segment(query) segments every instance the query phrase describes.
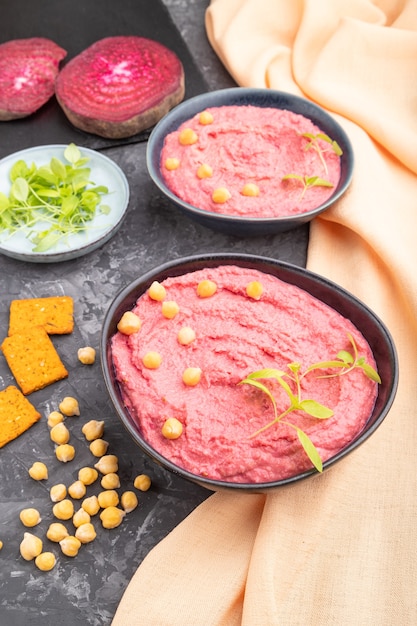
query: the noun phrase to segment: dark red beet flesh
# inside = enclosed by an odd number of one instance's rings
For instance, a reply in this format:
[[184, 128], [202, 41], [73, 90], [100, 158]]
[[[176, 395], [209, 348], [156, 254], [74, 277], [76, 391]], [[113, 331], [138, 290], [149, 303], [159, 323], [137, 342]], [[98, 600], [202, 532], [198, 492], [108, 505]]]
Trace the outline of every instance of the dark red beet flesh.
[[61, 71], [56, 81], [56, 96], [58, 101], [71, 123], [82, 130], [106, 137], [115, 138], [129, 137], [153, 125], [184, 97], [184, 74], [182, 65], [176, 54], [158, 42], [137, 36], [115, 36], [99, 40], [71, 60]]
[[55, 80], [59, 70], [59, 63], [67, 55], [66, 51], [49, 39], [40, 38], [16, 39], [0, 44], [0, 122], [29, 116], [40, 108], [53, 96]]

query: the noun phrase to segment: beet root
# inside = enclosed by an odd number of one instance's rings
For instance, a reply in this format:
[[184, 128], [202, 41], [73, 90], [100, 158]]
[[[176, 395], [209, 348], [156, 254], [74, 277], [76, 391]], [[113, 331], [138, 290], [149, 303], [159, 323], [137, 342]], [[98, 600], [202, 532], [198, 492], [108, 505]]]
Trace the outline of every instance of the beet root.
[[59, 71], [59, 65], [61, 61], [68, 54], [65, 50], [49, 39], [40, 37], [23, 39], [16, 39], [0, 44], [0, 121], [7, 121], [29, 116], [43, 106], [54, 94], [55, 79]]
[[151, 127], [184, 98], [184, 70], [181, 62], [175, 53], [158, 42], [138, 36], [114, 36], [99, 40], [68, 62], [58, 75], [55, 88], [57, 100], [71, 123], [76, 127], [84, 131], [112, 139], [129, 137]]

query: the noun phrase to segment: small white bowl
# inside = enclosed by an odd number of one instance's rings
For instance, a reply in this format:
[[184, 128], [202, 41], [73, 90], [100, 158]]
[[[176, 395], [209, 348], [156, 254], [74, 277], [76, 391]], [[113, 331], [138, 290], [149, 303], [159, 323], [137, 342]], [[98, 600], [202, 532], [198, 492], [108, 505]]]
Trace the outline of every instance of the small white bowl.
[[[31, 228], [24, 228], [11, 235], [6, 231], [0, 232], [0, 253], [18, 260], [40, 263], [46, 263], [66, 261], [82, 256], [100, 247], [112, 237], [120, 227], [128, 206], [129, 196], [129, 186], [125, 175], [116, 163], [106, 156], [96, 151], [78, 146], [82, 156], [90, 158], [86, 166], [91, 169], [90, 179], [96, 185], [105, 185], [110, 193], [102, 196], [102, 203], [110, 206], [110, 212], [106, 215], [98, 211], [85, 232], [70, 235], [64, 238], [52, 248], [44, 252], [33, 252], [34, 245], [28, 238], [29, 231], [45, 229], [45, 223]], [[48, 164], [53, 156], [64, 161], [64, 152], [67, 146], [57, 144], [39, 146], [15, 152], [0, 160], [0, 191], [8, 196], [11, 188], [10, 171], [17, 160], [24, 160], [29, 167], [33, 163], [38, 166]]]

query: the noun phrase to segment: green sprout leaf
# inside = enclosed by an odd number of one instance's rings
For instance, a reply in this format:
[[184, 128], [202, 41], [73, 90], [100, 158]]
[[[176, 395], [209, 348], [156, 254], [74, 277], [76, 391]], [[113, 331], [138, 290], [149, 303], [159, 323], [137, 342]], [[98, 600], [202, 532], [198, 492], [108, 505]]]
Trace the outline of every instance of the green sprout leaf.
[[77, 165], [81, 158], [81, 153], [78, 147], [73, 143], [70, 143], [66, 148], [64, 152], [64, 156], [67, 161], [73, 165]]
[[289, 424], [296, 430], [298, 438], [305, 452], [317, 471], [321, 473], [323, 470], [323, 463], [319, 453], [317, 449], [311, 440], [308, 436], [303, 430], [296, 426]]
[[26, 203], [28, 198], [29, 192], [29, 186], [26, 180], [22, 177], [18, 177], [13, 183], [11, 190], [11, 194], [15, 200], [22, 203]]
[[313, 149], [317, 152], [326, 175], [328, 172], [327, 164], [323, 155], [328, 151], [321, 145], [319, 139], [329, 144], [329, 150], [332, 150], [336, 155], [340, 157], [343, 153], [342, 149], [335, 140], [333, 140], [327, 135], [323, 133], [319, 133], [315, 134], [311, 133], [303, 133], [302, 136], [310, 140], [305, 146], [305, 150]]
[[302, 184], [303, 188], [301, 194], [300, 199], [302, 199], [309, 188], [320, 186], [323, 187], [334, 187], [333, 183], [317, 176], [304, 176], [294, 173], [283, 175], [282, 180], [294, 179], [298, 181]]
[[299, 407], [309, 415], [318, 419], [327, 419], [333, 416], [334, 412], [330, 409], [321, 404], [315, 400], [307, 399], [308, 400], [303, 400], [299, 403]]

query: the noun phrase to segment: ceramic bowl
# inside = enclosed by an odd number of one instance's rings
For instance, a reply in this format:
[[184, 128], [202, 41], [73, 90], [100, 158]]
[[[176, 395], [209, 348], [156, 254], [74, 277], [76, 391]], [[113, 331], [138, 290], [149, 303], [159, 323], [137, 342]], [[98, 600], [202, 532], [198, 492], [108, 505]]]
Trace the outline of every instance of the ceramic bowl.
[[325, 303], [352, 321], [365, 337], [371, 347], [382, 382], [378, 387], [378, 393], [374, 407], [362, 432], [343, 449], [323, 464], [323, 471], [326, 471], [361, 445], [373, 434], [383, 421], [395, 397], [398, 379], [398, 365], [395, 347], [388, 331], [382, 322], [369, 308], [348, 292], [328, 280], [305, 269], [278, 260], [250, 255], [217, 253], [209, 255], [187, 257], [166, 264], [144, 274], [122, 289], [111, 304], [104, 318], [101, 339], [101, 355], [104, 378], [111, 400], [124, 427], [139, 447], [157, 463], [177, 475], [213, 491], [228, 490], [251, 493], [264, 493], [320, 474], [313, 469], [285, 479], [256, 484], [250, 483], [243, 484], [210, 479], [189, 472], [176, 465], [156, 451], [143, 437], [139, 428], [123, 401], [122, 393], [114, 372], [111, 349], [111, 339], [117, 331], [116, 325], [124, 312], [133, 308], [138, 298], [143, 295], [154, 280], [161, 281], [171, 276], [177, 276], [196, 270], [223, 265], [235, 265], [246, 268], [250, 267], [271, 274], [288, 283], [298, 286]]
[[[231, 235], [250, 236], [273, 234], [293, 229], [311, 221], [315, 217], [327, 209], [342, 196], [350, 184], [353, 172], [354, 156], [350, 140], [342, 127], [332, 116], [319, 106], [304, 98], [287, 93], [269, 89], [243, 88], [230, 88], [202, 94], [185, 101], [170, 111], [155, 127], [150, 136], [147, 147], [147, 165], [150, 176], [161, 192], [185, 215], [206, 227]], [[319, 206], [306, 212], [282, 217], [249, 217], [235, 216], [204, 210], [182, 200], [169, 189], [161, 173], [161, 152], [166, 136], [177, 129], [182, 123], [209, 107], [232, 106], [250, 105], [288, 110], [308, 118], [326, 134], [338, 143], [343, 152], [340, 158], [341, 166], [341, 175], [338, 183], [329, 199]]]
[[[88, 187], [105, 185], [109, 192], [102, 196], [102, 205], [106, 205], [109, 210], [105, 212], [98, 210], [83, 232], [68, 235], [59, 240], [55, 245], [44, 251], [36, 251], [34, 243], [28, 238], [36, 232], [40, 233], [49, 226], [46, 221], [39, 221], [33, 226], [25, 226], [12, 234], [4, 230], [0, 233], [0, 253], [18, 260], [35, 263], [53, 263], [71, 260], [85, 255], [102, 246], [114, 236], [122, 225], [129, 204], [129, 184], [123, 171], [112, 159], [97, 151], [83, 147], [79, 147], [82, 157], [88, 159], [85, 167], [90, 168], [89, 180], [93, 181]], [[54, 157], [66, 163], [64, 156], [66, 145], [59, 144], [32, 147], [16, 152], [0, 160], [0, 192], [8, 196], [11, 189], [10, 172], [17, 161], [24, 161], [29, 168], [34, 163], [37, 167], [48, 166]]]

